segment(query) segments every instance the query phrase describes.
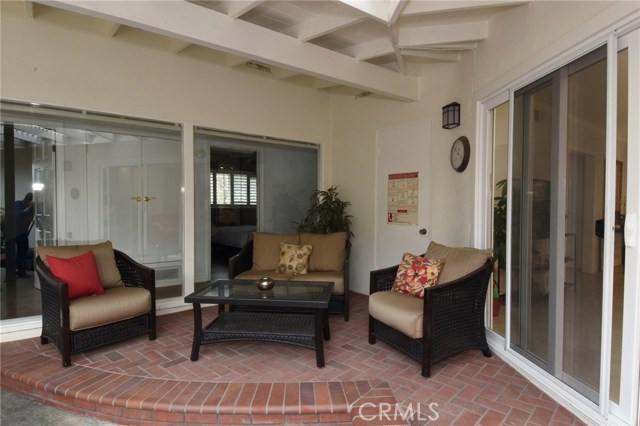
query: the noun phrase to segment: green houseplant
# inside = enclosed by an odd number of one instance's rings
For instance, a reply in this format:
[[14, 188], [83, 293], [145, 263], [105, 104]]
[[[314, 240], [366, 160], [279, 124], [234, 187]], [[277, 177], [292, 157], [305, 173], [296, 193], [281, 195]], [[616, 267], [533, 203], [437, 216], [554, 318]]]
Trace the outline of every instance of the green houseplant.
[[494, 198], [493, 219], [493, 259], [494, 265], [493, 284], [494, 316], [499, 315], [501, 291], [500, 284], [500, 271], [505, 269], [506, 263], [506, 247], [507, 225], [507, 180], [505, 179], [496, 183], [495, 187], [498, 193]]
[[306, 215], [298, 225], [297, 232], [319, 233], [323, 234], [342, 231], [347, 232], [349, 238], [354, 236], [351, 230], [352, 223], [351, 220], [352, 216], [346, 213], [346, 208], [352, 204], [339, 198], [338, 186], [333, 186], [325, 190], [316, 190], [311, 197], [311, 204], [306, 213]]

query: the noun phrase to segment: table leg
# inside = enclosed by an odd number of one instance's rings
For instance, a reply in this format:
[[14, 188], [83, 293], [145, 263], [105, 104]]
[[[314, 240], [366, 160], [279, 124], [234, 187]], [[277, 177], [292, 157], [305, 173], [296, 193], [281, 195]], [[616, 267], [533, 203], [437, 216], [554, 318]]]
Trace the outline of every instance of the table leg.
[[324, 342], [324, 327], [326, 314], [325, 316], [324, 311], [326, 310], [318, 309], [315, 315], [315, 345], [316, 355], [317, 367], [321, 368], [325, 366], [323, 340]]
[[324, 309], [323, 311], [324, 323], [324, 339], [326, 340], [330, 340], [331, 336], [330, 335], [329, 320], [328, 309]]
[[201, 307], [200, 303], [193, 303], [194, 323], [194, 331], [191, 356], [191, 361], [197, 361], [199, 357], [199, 352], [201, 340], [202, 330], [202, 316]]

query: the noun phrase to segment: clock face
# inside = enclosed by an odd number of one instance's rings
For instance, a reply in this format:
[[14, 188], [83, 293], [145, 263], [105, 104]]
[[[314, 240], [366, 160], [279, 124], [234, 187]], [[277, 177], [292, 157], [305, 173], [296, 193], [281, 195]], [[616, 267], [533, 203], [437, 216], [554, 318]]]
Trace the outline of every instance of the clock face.
[[455, 171], [461, 172], [465, 170], [468, 164], [469, 159], [470, 155], [470, 145], [468, 139], [464, 136], [462, 136], [453, 143], [450, 156], [451, 164]]

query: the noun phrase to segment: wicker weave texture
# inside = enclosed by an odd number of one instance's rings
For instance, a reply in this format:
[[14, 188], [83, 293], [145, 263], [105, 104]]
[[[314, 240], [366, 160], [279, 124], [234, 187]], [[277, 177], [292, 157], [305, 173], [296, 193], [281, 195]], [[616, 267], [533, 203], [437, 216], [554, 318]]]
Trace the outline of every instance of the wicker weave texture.
[[233, 312], [221, 314], [204, 329], [201, 340], [201, 345], [223, 341], [246, 340], [253, 340], [286, 343], [315, 349], [315, 319], [314, 315], [255, 312]]
[[[350, 252], [351, 246], [348, 240], [343, 268], [344, 278], [344, 294], [340, 295], [332, 295], [329, 304], [329, 313], [334, 314], [342, 314], [347, 322], [349, 318], [349, 276]], [[228, 265], [229, 269], [229, 278], [232, 279], [239, 274], [252, 268], [253, 264], [253, 241], [250, 241], [241, 249], [239, 253], [229, 259]]]
[[[429, 376], [431, 366], [434, 362], [470, 349], [480, 349], [487, 356], [491, 355], [486, 339], [486, 333], [484, 321], [484, 310], [487, 290], [492, 270], [491, 262], [489, 260], [483, 267], [453, 282], [429, 288], [425, 292], [423, 324], [423, 339], [413, 339], [377, 320], [370, 316], [370, 333], [369, 340], [372, 344], [378, 338], [422, 363], [423, 375]], [[370, 272], [370, 293], [391, 290], [397, 270], [397, 266]]]
[[53, 342], [60, 352], [63, 366], [71, 365], [71, 354], [80, 352], [106, 345], [143, 334], [148, 334], [151, 340], [155, 339], [156, 333], [155, 314], [155, 271], [136, 262], [128, 256], [118, 250], [114, 250], [116, 264], [121, 274], [124, 285], [146, 288], [151, 293], [151, 309], [147, 314], [101, 326], [82, 330], [71, 331], [69, 325], [69, 311], [68, 286], [54, 277], [49, 269], [38, 256], [36, 263], [36, 270], [41, 284], [42, 322], [41, 343]]

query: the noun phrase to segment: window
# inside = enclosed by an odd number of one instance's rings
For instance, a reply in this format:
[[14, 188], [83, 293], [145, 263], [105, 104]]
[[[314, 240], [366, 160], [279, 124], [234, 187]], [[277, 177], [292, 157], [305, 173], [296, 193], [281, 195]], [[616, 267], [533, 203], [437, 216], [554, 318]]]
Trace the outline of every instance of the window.
[[224, 172], [210, 173], [210, 200], [211, 204], [240, 206], [247, 205], [253, 206], [257, 205], [257, 181], [256, 176], [252, 176], [246, 173]]

